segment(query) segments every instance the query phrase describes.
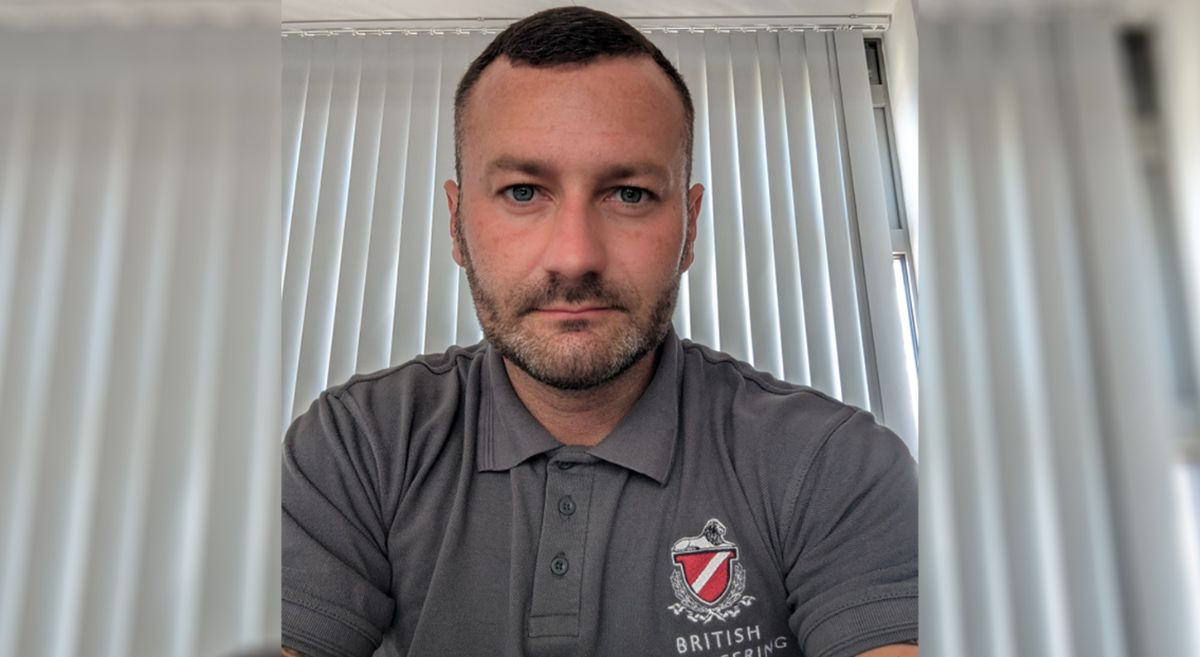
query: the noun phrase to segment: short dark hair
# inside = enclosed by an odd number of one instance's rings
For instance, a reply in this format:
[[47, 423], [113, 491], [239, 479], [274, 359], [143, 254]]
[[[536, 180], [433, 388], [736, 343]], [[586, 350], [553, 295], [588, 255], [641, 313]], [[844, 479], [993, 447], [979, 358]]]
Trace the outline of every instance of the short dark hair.
[[686, 177], [690, 182], [692, 159], [694, 108], [689, 90], [676, 68], [644, 34], [627, 22], [608, 13], [585, 7], [571, 6], [544, 10], [514, 23], [498, 35], [470, 65], [459, 82], [456, 92], [454, 110], [455, 170], [457, 179], [461, 182], [461, 158], [465, 112], [470, 93], [487, 66], [503, 55], [515, 64], [536, 67], [549, 67], [571, 64], [586, 64], [602, 57], [628, 57], [649, 56], [667, 76], [677, 91], [684, 106]]

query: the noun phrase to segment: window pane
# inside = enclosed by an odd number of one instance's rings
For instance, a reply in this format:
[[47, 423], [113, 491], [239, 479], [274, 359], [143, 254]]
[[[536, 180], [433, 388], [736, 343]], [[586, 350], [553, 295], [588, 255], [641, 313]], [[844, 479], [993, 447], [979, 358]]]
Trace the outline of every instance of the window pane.
[[874, 110], [877, 141], [887, 207], [889, 226], [893, 229], [903, 228], [899, 210], [898, 183], [894, 170], [891, 143], [889, 137], [887, 108], [879, 107]]
[[901, 322], [902, 337], [906, 368], [908, 375], [910, 397], [915, 418], [917, 413], [917, 337], [915, 319], [915, 309], [912, 302], [911, 285], [909, 278], [906, 256], [901, 254], [893, 256], [893, 267], [895, 298], [898, 312]]

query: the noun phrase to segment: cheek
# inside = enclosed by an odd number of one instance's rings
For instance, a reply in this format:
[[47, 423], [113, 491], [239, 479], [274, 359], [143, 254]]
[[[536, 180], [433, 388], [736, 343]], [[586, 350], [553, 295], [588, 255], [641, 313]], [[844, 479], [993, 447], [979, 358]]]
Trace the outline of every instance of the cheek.
[[679, 263], [683, 242], [682, 228], [675, 230], [652, 230], [646, 229], [634, 231], [622, 237], [623, 247], [613, 250], [613, 263], [621, 270], [646, 283], [654, 281], [669, 281], [674, 275]]
[[476, 225], [466, 233], [468, 247], [473, 265], [481, 277], [485, 277], [485, 282], [508, 281], [521, 276], [521, 272], [531, 260], [530, 251], [531, 240], [500, 231], [489, 230], [486, 225]]
[[685, 235], [683, 222], [673, 215], [670, 220], [659, 222], [651, 228], [646, 229], [631, 242], [648, 258], [653, 258], [653, 262], [662, 262], [664, 267], [673, 268], [677, 263], [684, 243]]

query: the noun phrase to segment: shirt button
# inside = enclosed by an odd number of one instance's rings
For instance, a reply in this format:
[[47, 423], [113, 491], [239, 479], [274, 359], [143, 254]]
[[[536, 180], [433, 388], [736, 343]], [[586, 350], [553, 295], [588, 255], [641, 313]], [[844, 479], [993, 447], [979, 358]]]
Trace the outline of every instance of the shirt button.
[[576, 511], [576, 504], [570, 496], [563, 496], [558, 502], [558, 509], [560, 513], [565, 516], [570, 516]]
[[563, 576], [569, 571], [569, 562], [562, 553], [561, 553], [551, 560], [550, 568], [552, 573], [557, 576]]
[[557, 467], [561, 470], [569, 470], [575, 463], [566, 461], [561, 461], [557, 463]]

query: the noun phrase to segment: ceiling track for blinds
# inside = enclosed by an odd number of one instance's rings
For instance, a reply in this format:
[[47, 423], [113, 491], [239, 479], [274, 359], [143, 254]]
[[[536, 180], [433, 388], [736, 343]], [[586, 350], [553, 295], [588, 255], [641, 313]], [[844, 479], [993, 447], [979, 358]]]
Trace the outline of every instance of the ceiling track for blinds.
[[[886, 15], [851, 15], [840, 16], [760, 16], [738, 17], [676, 17], [672, 18], [626, 17], [630, 22], [645, 33], [757, 32], [788, 32], [853, 30], [871, 33], [882, 33], [890, 27], [890, 17]], [[439, 19], [398, 20], [394, 19], [314, 21], [283, 23], [283, 36], [388, 35], [497, 34], [518, 18], [445, 18]]]
[[279, 4], [265, 0], [173, 0], [167, 3], [156, 0], [122, 0], [105, 2], [39, 2], [0, 3], [0, 26], [10, 29], [25, 31], [56, 29], [154, 29], [210, 27], [229, 28], [251, 26], [267, 29], [279, 18]]

